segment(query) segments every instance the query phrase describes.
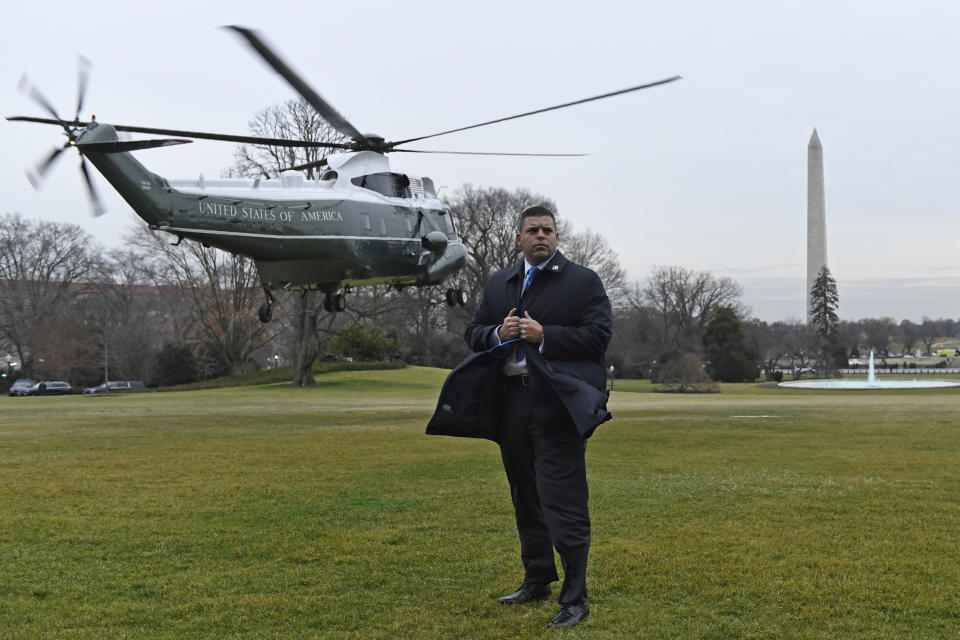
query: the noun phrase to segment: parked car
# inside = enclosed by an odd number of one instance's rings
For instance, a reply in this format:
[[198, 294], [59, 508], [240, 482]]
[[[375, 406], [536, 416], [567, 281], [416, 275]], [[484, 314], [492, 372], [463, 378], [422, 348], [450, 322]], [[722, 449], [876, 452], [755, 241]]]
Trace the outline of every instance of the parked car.
[[119, 392], [143, 390], [146, 387], [142, 381], [110, 381], [93, 387], [89, 387], [84, 389], [83, 393], [89, 395], [103, 393], [109, 389], [109, 392]]
[[23, 396], [27, 395], [27, 391], [36, 383], [31, 379], [21, 378], [17, 380], [10, 386], [8, 394], [11, 396]]
[[42, 381], [31, 386], [27, 391], [25, 395], [37, 396], [40, 395], [67, 395], [73, 392], [72, 386], [66, 382], [60, 381]]

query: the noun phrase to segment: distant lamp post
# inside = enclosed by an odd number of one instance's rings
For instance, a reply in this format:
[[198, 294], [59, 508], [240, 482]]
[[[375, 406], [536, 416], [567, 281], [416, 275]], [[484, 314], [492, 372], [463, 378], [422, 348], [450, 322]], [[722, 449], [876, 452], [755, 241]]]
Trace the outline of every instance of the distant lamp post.
[[614, 381], [615, 369], [614, 365], [611, 364], [608, 371], [609, 372], [610, 386], [610, 390], [612, 393], [614, 386]]
[[12, 364], [13, 358], [10, 354], [6, 354], [5, 359], [7, 368], [6, 373], [7, 377], [12, 376]]
[[276, 353], [273, 358], [274, 360], [274, 367], [277, 368], [280, 366], [280, 356]]

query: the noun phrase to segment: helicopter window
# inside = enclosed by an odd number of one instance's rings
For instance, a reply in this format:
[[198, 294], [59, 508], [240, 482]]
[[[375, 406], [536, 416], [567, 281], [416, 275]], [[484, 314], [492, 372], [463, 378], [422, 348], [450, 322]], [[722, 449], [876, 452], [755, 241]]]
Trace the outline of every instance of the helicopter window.
[[407, 217], [405, 220], [406, 229], [408, 233], [412, 233], [413, 231], [413, 221], [411, 218]]
[[385, 218], [380, 217], [378, 221], [379, 223], [379, 227], [380, 235], [382, 236], [386, 236], [387, 234], [386, 223]]
[[362, 214], [361, 216], [363, 224], [363, 228], [366, 232], [371, 230], [371, 225], [370, 216], [367, 214]]
[[441, 213], [441, 217], [447, 230], [448, 239], [457, 240], [457, 230], [455, 221], [452, 214], [448, 210]]
[[411, 196], [409, 179], [405, 175], [393, 173], [384, 172], [355, 177], [351, 179], [352, 184], [362, 188], [368, 189], [385, 196], [391, 197], [410, 198]]

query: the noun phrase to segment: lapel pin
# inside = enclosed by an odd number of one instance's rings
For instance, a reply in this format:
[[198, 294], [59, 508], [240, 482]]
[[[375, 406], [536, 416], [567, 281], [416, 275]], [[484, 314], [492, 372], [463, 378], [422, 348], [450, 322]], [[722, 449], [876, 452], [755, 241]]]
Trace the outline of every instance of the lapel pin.
[[559, 270], [559, 266], [557, 265], [552, 265], [551, 270], [553, 271], [557, 271]]

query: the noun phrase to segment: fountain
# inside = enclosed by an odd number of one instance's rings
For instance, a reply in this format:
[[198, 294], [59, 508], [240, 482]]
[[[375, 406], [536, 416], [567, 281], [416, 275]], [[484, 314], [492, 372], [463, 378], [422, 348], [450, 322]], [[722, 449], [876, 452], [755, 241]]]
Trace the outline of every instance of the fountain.
[[868, 375], [866, 380], [860, 379], [836, 379], [802, 380], [782, 382], [777, 386], [793, 388], [812, 389], [902, 389], [937, 388], [955, 387], [960, 386], [960, 380], [926, 379], [891, 379], [879, 381], [876, 378], [874, 363], [874, 354], [871, 350], [868, 367]]

